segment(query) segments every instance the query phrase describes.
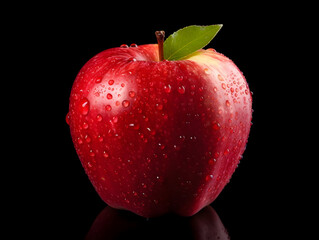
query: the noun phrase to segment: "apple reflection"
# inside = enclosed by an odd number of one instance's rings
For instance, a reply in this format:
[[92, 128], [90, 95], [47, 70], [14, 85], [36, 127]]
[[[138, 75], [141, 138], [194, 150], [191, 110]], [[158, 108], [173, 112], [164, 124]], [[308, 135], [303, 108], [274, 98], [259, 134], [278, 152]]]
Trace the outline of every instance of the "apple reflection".
[[169, 215], [157, 218], [147, 219], [126, 211], [117, 210], [107, 206], [97, 217], [93, 223], [85, 239], [88, 240], [123, 239], [211, 239], [213, 240], [218, 239], [220, 240], [229, 239], [229, 236], [219, 217], [215, 211], [211, 206], [206, 207], [192, 217], [182, 217], [174, 215]]

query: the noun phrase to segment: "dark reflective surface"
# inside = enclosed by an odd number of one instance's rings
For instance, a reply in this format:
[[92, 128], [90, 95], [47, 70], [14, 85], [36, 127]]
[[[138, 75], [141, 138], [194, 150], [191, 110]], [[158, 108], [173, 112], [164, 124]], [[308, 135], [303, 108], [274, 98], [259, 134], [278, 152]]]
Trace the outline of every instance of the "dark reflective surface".
[[229, 239], [229, 236], [223, 224], [214, 209], [210, 206], [205, 208], [195, 215], [191, 217], [182, 217], [174, 215], [169, 215], [157, 218], [147, 219], [126, 211], [117, 210], [108, 206], [103, 209], [94, 221], [85, 239], [89, 240], [120, 239], [209, 239], [213, 240], [218, 239], [220, 240]]

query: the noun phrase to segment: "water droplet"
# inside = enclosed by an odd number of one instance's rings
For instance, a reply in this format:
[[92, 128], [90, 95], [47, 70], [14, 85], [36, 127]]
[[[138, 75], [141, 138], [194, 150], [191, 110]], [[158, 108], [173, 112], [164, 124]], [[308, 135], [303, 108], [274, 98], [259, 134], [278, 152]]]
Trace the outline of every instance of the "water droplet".
[[112, 109], [113, 108], [109, 105], [106, 105], [105, 107], [106, 111], [111, 111]]
[[121, 83], [121, 87], [125, 87], [125, 83]]
[[230, 105], [230, 104], [229, 100], [226, 100], [226, 106], [229, 107]]
[[205, 74], [210, 74], [210, 70], [207, 68], [204, 69]]
[[75, 99], [73, 100], [78, 100], [78, 95], [77, 94], [73, 94], [73, 96], [71, 96]]
[[81, 138], [79, 137], [77, 140], [79, 144], [83, 144], [83, 142]]
[[184, 94], [185, 92], [185, 87], [184, 86], [180, 86], [178, 87], [178, 91], [180, 94]]
[[169, 84], [166, 86], [164, 86], [164, 90], [166, 93], [170, 93], [171, 91], [171, 86]]
[[82, 100], [81, 98], [80, 105], [80, 111], [82, 115], [86, 115], [88, 114], [90, 105], [88, 100], [87, 98], [83, 98]]
[[99, 135], [98, 137], [98, 141], [100, 142], [104, 142], [102, 141], [104, 140], [103, 137]]
[[224, 78], [219, 74], [218, 73], [218, 78], [220, 81], [224, 81]]
[[134, 43], [133, 43], [129, 46], [132, 47], [138, 47], [138, 45]]
[[183, 76], [179, 76], [175, 79], [178, 81], [182, 81], [183, 80]]
[[113, 81], [112, 79], [108, 81], [109, 86], [110, 85], [113, 85], [114, 83], [114, 79]]
[[113, 95], [112, 97], [112, 94], [108, 93], [107, 95], [107, 99], [112, 99]]
[[87, 122], [84, 122], [82, 126], [84, 130], [85, 129], [88, 129], [89, 126]]
[[108, 158], [109, 156], [108, 152], [106, 151], [103, 152], [103, 157]]
[[113, 124], [114, 123], [117, 123], [118, 121], [118, 117], [116, 116], [115, 115], [112, 119]]
[[130, 103], [128, 100], [124, 100], [122, 103], [122, 106], [126, 108], [127, 107], [129, 107]]
[[84, 137], [86, 142], [89, 143], [91, 142], [91, 139], [89, 135], [87, 135]]
[[134, 91], [130, 91], [129, 94], [130, 97], [133, 98], [135, 97], [136, 93]]
[[217, 92], [217, 88], [215, 87], [213, 88], [214, 92]]
[[90, 149], [89, 154], [92, 158], [93, 156], [94, 158], [95, 154], [92, 149], [91, 151]]
[[223, 84], [221, 85], [223, 89], [226, 89], [226, 84], [225, 83], [221, 83]]
[[160, 143], [158, 143], [159, 146], [162, 151], [165, 147], [166, 146]]
[[102, 79], [103, 78], [99, 77], [94, 81], [97, 83], [101, 83]]
[[213, 177], [213, 175], [207, 175], [205, 178], [206, 181], [208, 181], [212, 179]]
[[230, 151], [228, 148], [224, 151], [224, 155], [228, 155]]
[[67, 124], [70, 125], [70, 114], [68, 113], [67, 112], [66, 117], [65, 119]]
[[125, 44], [123, 44], [119, 47], [124, 48], [128, 48], [129, 46]]
[[[131, 57], [127, 60], [130, 61], [136, 62], [137, 61], [136, 58], [132, 57]], [[129, 74], [132, 74], [130, 71]]]
[[163, 109], [163, 105], [161, 104], [156, 104], [157, 111], [158, 110], [162, 110]]
[[98, 114], [96, 117], [97, 121], [100, 122], [101, 122], [103, 118], [101, 114]]
[[219, 130], [220, 128], [220, 124], [219, 123], [215, 123], [215, 121], [212, 125], [212, 128], [215, 130]]
[[216, 159], [212, 158], [211, 159], [210, 158], [208, 162], [209, 164], [210, 165], [214, 165], [216, 161]]

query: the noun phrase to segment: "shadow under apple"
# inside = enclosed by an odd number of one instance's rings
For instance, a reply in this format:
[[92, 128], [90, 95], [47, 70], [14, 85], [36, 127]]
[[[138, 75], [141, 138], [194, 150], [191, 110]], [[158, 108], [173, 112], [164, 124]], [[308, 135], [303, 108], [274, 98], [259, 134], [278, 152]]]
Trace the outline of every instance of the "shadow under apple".
[[229, 239], [229, 236], [219, 217], [215, 211], [211, 206], [206, 207], [192, 217], [183, 217], [172, 214], [156, 218], [147, 219], [136, 215], [127, 211], [121, 210], [117, 210], [108, 206], [101, 211], [101, 212], [96, 218], [91, 227], [85, 239], [90, 240], [119, 239], [211, 239], [213, 240], [218, 239], [220, 240]]

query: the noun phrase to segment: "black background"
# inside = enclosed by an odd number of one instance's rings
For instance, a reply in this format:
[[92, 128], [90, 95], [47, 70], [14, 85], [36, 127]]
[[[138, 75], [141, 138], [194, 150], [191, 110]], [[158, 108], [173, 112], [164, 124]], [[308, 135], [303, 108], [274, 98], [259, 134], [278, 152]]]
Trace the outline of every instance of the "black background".
[[[9, 92], [18, 98], [18, 103], [14, 103], [10, 114], [13, 125], [8, 151], [16, 160], [10, 162], [11, 167], [7, 171], [10, 184], [9, 191], [10, 213], [9, 224], [13, 226], [11, 233], [45, 239], [55, 236], [59, 239], [82, 239], [88, 231], [95, 218], [106, 205], [97, 195], [83, 170], [72, 143], [65, 117], [68, 111], [68, 100], [73, 81], [83, 64], [100, 51], [125, 44], [139, 44], [156, 43], [154, 32], [158, 30], [165, 30], [167, 36], [181, 28], [192, 24], [203, 25], [223, 23], [223, 28], [208, 46], [213, 48], [231, 58], [244, 74], [253, 94], [253, 123], [246, 150], [240, 164], [229, 183], [218, 197], [211, 205], [217, 212], [232, 239], [279, 239], [282, 234], [286, 235], [290, 230], [284, 226], [290, 219], [297, 219], [298, 206], [292, 207], [302, 193], [301, 185], [293, 169], [300, 160], [293, 139], [296, 133], [291, 134], [291, 126], [298, 124], [297, 115], [288, 103], [287, 94], [290, 90], [287, 81], [297, 78], [296, 74], [288, 75], [295, 66], [289, 62], [293, 55], [291, 50], [295, 47], [287, 44], [287, 36], [292, 28], [291, 19], [283, 18], [280, 22], [276, 11], [266, 13], [277, 17], [265, 22], [265, 15], [258, 11], [248, 17], [249, 22], [243, 23], [236, 22], [243, 14], [233, 15], [228, 23], [222, 18], [214, 18], [214, 12], [207, 7], [196, 16], [190, 17], [192, 12], [158, 11], [154, 7], [136, 12], [130, 9], [130, 4], [121, 4], [112, 12], [112, 6], [103, 9], [91, 8], [83, 10], [46, 6], [40, 11], [25, 13], [19, 20], [15, 27], [10, 28], [8, 41], [14, 44], [13, 60], [14, 66], [10, 73], [19, 82], [13, 82]], [[224, 16], [230, 16], [230, 12], [223, 11]], [[293, 115], [294, 121], [286, 121]], [[293, 24], [298, 28], [303, 25]]]

